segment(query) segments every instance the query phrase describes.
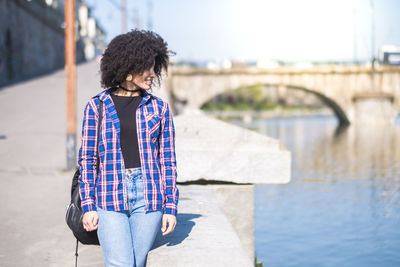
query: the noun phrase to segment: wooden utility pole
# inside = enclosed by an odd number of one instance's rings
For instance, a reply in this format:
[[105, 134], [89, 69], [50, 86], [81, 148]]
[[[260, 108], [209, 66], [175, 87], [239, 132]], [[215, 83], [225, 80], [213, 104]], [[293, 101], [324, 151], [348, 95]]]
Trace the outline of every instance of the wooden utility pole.
[[65, 61], [66, 83], [66, 117], [67, 143], [67, 170], [70, 170], [74, 168], [76, 164], [76, 52], [75, 29], [75, 0], [65, 0]]

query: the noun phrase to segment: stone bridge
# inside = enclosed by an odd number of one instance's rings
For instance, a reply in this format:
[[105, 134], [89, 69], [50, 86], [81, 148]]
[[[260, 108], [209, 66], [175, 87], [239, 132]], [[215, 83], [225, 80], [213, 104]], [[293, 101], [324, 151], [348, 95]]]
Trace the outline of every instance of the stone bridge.
[[254, 68], [222, 70], [215, 71], [199, 69], [185, 69], [174, 66], [166, 81], [166, 87], [172, 102], [178, 113], [200, 108], [205, 102], [218, 95], [230, 90], [235, 90], [239, 87], [257, 85], [278, 86], [280, 94], [284, 97], [286, 90], [301, 90], [315, 95], [333, 111], [341, 124], [346, 125], [352, 123], [393, 123], [400, 110], [400, 67], [381, 67], [371, 70], [371, 68], [356, 66], [320, 66], [302, 70], [291, 67], [283, 67], [276, 69], [262, 70]]

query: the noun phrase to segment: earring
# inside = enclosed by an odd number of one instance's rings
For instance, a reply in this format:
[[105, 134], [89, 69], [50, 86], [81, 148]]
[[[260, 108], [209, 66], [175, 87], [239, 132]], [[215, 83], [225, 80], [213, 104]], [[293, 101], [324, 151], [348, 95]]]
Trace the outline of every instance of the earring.
[[128, 74], [126, 78], [126, 81], [132, 81], [133, 80], [133, 76], [130, 74]]

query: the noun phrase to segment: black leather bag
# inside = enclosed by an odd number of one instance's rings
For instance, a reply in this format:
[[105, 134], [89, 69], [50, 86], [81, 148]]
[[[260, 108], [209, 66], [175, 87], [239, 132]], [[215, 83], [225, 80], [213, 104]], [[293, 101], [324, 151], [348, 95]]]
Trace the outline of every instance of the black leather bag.
[[82, 220], [83, 214], [81, 207], [81, 200], [79, 190], [79, 183], [78, 179], [81, 173], [78, 168], [75, 173], [72, 181], [71, 192], [71, 202], [68, 206], [66, 214], [66, 222], [69, 227], [72, 231], [74, 235], [82, 244], [91, 245], [99, 245], [99, 242], [97, 234], [97, 230], [91, 231], [86, 231], [83, 226]]
[[[84, 229], [82, 221], [83, 213], [81, 207], [81, 200], [79, 190], [79, 180], [80, 172], [78, 167], [75, 173], [72, 180], [71, 193], [71, 201], [67, 208], [66, 217], [66, 222], [69, 227], [72, 231], [77, 240], [77, 248], [78, 246], [78, 239], [82, 244], [91, 245], [99, 245], [99, 242], [97, 234], [97, 230], [91, 231], [89, 232]], [[100, 131], [100, 127], [102, 119], [103, 102], [100, 100], [99, 111], [99, 116], [97, 128], [97, 156], [97, 170], [96, 175], [99, 170], [99, 154], [98, 143]], [[77, 257], [77, 251], [76, 254]]]

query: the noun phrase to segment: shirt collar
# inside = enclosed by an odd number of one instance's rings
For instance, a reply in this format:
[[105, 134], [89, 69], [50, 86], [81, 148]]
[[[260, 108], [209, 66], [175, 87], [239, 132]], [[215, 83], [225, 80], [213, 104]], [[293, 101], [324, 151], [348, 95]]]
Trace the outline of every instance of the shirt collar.
[[[113, 88], [109, 88], [97, 94], [96, 97], [99, 97], [100, 100], [104, 102], [107, 98], [111, 98], [111, 96], [110, 95], [113, 90]], [[143, 96], [142, 100], [140, 104], [141, 105], [145, 103], [151, 99], [149, 98], [155, 98], [153, 99], [157, 98], [152, 94], [146, 91], [147, 90], [142, 90]]]

